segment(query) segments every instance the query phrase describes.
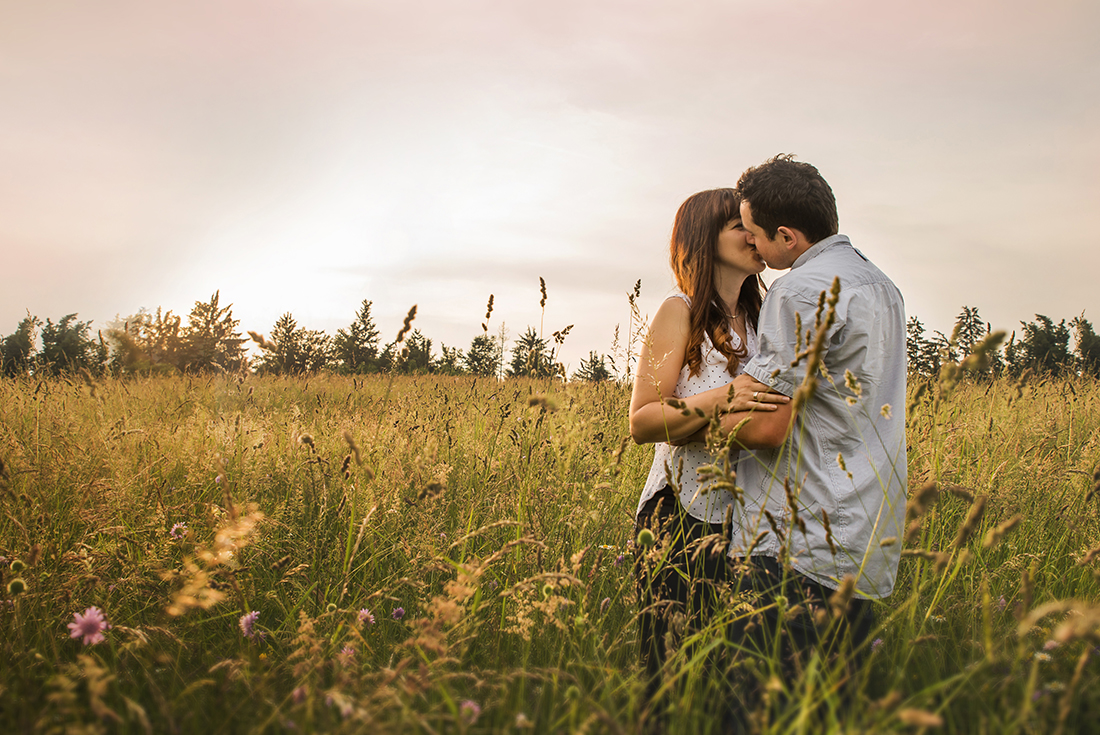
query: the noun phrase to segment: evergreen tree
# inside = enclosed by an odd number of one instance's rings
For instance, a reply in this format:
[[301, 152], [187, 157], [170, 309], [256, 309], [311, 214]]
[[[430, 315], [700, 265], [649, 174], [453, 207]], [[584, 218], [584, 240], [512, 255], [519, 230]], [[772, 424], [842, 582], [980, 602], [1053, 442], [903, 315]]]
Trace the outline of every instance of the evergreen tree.
[[939, 347], [936, 343], [926, 338], [924, 325], [916, 316], [912, 316], [908, 319], [906, 327], [907, 335], [906, 339], [908, 368], [911, 373], [927, 376], [931, 376], [937, 372], [940, 364]]
[[551, 377], [554, 373], [548, 340], [539, 338], [532, 327], [528, 327], [516, 342], [512, 350], [512, 358], [508, 368], [508, 375], [512, 377]]
[[1072, 356], [1069, 349], [1069, 330], [1064, 319], [1056, 326], [1051, 319], [1043, 315], [1036, 314], [1036, 321], [1031, 323], [1021, 322], [1024, 332], [1019, 344], [1023, 364], [1037, 373], [1058, 374], [1072, 367]]
[[109, 363], [109, 369], [114, 374], [144, 373], [148, 372], [169, 373], [180, 369], [187, 352], [186, 341], [180, 329], [181, 319], [170, 311], [164, 312], [158, 307], [155, 316], [143, 309], [136, 314], [111, 324], [106, 334], [113, 348]]
[[15, 332], [0, 341], [0, 374], [10, 377], [30, 374], [35, 354], [35, 344], [37, 340], [37, 328], [42, 324], [37, 317], [31, 316], [28, 311], [27, 317], [21, 320]]
[[419, 329], [414, 329], [404, 342], [404, 349], [398, 367], [399, 372], [410, 374], [429, 374], [432, 363], [431, 353], [432, 349], [432, 341], [424, 336]]
[[957, 347], [963, 357], [970, 354], [974, 345], [980, 342], [988, 332], [987, 326], [982, 320], [976, 307], [963, 306], [962, 311], [958, 316], [954, 333]]
[[325, 332], [318, 330], [309, 330], [299, 327], [289, 311], [278, 319], [272, 329], [269, 341], [273, 347], [265, 350], [258, 364], [258, 370], [265, 373], [282, 374], [296, 374], [319, 371], [328, 367], [331, 359], [332, 349], [332, 340]]
[[431, 372], [442, 375], [460, 375], [465, 373], [464, 365], [464, 359], [462, 351], [456, 348], [450, 348], [441, 343], [441, 356], [433, 362], [431, 368]]
[[608, 380], [613, 376], [606, 363], [606, 358], [594, 351], [590, 351], [589, 355], [587, 359], [582, 359], [578, 370], [574, 372], [572, 379], [576, 381], [582, 381], [599, 382]]
[[42, 343], [41, 360], [41, 367], [47, 374], [56, 375], [66, 372], [75, 372], [85, 370], [94, 375], [100, 375], [105, 367], [103, 356], [106, 350], [89, 336], [91, 322], [78, 321], [75, 313], [64, 316], [57, 324], [48, 319], [41, 332]]
[[1091, 324], [1082, 314], [1071, 321], [1071, 325], [1075, 333], [1075, 353], [1080, 371], [1094, 377], [1100, 377], [1100, 335], [1096, 334]]
[[473, 375], [489, 377], [498, 375], [500, 366], [499, 349], [496, 339], [486, 333], [475, 336], [464, 358], [464, 363], [467, 371]]
[[333, 341], [333, 356], [339, 365], [341, 372], [359, 374], [374, 372], [378, 366], [378, 344], [379, 332], [371, 315], [372, 301], [364, 300], [351, 325], [346, 329], [339, 329]]
[[220, 292], [216, 291], [208, 302], [196, 302], [188, 318], [188, 325], [182, 334], [185, 344], [184, 355], [178, 366], [186, 372], [204, 372], [217, 369], [225, 371], [238, 371], [247, 365], [243, 345], [245, 341], [236, 329], [240, 321], [232, 319], [231, 304], [225, 307], [219, 305]]

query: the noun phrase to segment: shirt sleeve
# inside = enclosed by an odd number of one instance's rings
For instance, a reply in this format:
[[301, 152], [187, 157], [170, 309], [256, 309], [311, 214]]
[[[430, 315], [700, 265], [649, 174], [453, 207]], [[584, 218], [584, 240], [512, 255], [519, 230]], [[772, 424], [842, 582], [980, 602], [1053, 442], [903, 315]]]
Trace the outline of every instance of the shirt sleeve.
[[[791, 397], [804, 378], [806, 367], [806, 358], [801, 359], [796, 366], [792, 367], [796, 354], [807, 347], [807, 332], [812, 343], [814, 333], [814, 318], [818, 304], [788, 290], [773, 287], [767, 294], [762, 304], [757, 331], [758, 353], [747, 362], [745, 372], [780, 393]], [[798, 335], [798, 314], [801, 318], [801, 340]]]

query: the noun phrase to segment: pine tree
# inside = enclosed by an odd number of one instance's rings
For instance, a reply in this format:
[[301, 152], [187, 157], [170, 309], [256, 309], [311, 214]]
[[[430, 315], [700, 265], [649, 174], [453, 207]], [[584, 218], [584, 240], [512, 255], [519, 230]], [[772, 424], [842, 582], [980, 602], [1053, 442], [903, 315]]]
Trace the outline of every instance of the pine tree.
[[1071, 325], [1075, 333], [1075, 346], [1074, 350], [1079, 368], [1083, 374], [1087, 374], [1096, 377], [1100, 377], [1100, 335], [1096, 334], [1091, 324], [1082, 314], [1071, 321]]
[[594, 351], [590, 351], [588, 358], [582, 360], [578, 369], [574, 373], [572, 377], [573, 381], [582, 381], [599, 382], [608, 380], [613, 376], [606, 363], [606, 358]]
[[232, 317], [231, 304], [223, 308], [219, 304], [220, 292], [216, 291], [208, 302], [197, 301], [188, 316], [188, 324], [182, 335], [185, 345], [184, 355], [178, 366], [186, 372], [205, 372], [213, 370], [238, 371], [247, 365], [243, 345], [245, 341], [236, 329], [240, 322]]
[[955, 332], [956, 344], [960, 354], [964, 357], [970, 354], [974, 345], [980, 342], [988, 332], [986, 325], [981, 318], [976, 307], [963, 306], [956, 323]]
[[499, 349], [495, 338], [486, 333], [475, 336], [464, 358], [464, 363], [467, 371], [473, 375], [489, 377], [497, 375], [500, 367]]
[[359, 374], [377, 371], [379, 332], [371, 315], [372, 301], [364, 300], [351, 325], [346, 329], [338, 329], [333, 342], [333, 356], [339, 365], [341, 372]]
[[1024, 334], [1019, 343], [1023, 365], [1037, 373], [1052, 374], [1056, 375], [1072, 367], [1072, 356], [1069, 349], [1069, 330], [1063, 318], [1056, 326], [1050, 318], [1036, 313], [1036, 321], [1031, 323], [1021, 322]]
[[269, 341], [272, 345], [272, 349], [266, 350], [258, 363], [258, 370], [265, 373], [284, 374], [295, 374], [320, 371], [328, 367], [331, 359], [332, 349], [332, 340], [325, 332], [318, 330], [309, 330], [299, 327], [290, 312], [281, 316], [276, 322], [271, 332]]
[[37, 329], [41, 324], [39, 319], [27, 313], [27, 317], [21, 320], [15, 332], [0, 341], [0, 374], [10, 377], [29, 374], [35, 354], [35, 344], [37, 340]]
[[56, 375], [66, 372], [77, 372], [85, 370], [94, 375], [101, 374], [106, 367], [101, 356], [104, 351], [90, 336], [90, 322], [78, 321], [75, 313], [64, 316], [56, 325], [48, 318], [41, 332], [42, 345], [41, 358], [41, 367], [47, 374]]
[[508, 368], [508, 376], [513, 377], [550, 377], [553, 373], [551, 353], [549, 347], [549, 341], [538, 337], [532, 327], [528, 327], [516, 342], [512, 350], [512, 358]]
[[433, 361], [431, 368], [431, 372], [441, 375], [460, 375], [466, 372], [463, 366], [464, 362], [463, 352], [457, 348], [450, 348], [441, 343], [441, 354], [439, 358]]

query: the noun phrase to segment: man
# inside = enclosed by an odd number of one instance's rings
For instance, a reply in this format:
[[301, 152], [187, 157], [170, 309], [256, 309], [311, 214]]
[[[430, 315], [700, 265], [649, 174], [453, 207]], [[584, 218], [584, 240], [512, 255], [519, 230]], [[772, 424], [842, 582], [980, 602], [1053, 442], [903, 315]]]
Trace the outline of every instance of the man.
[[[906, 503], [907, 467], [904, 419], [906, 376], [905, 316], [902, 296], [894, 284], [840, 233], [833, 191], [813, 166], [783, 154], [745, 172], [739, 180], [742, 222], [762, 259], [773, 269], [791, 269], [771, 286], [761, 308], [758, 339], [759, 354], [748, 362], [742, 381], [755, 380], [795, 399], [771, 413], [742, 413], [726, 415], [722, 426], [729, 432], [747, 419], [734, 436], [738, 445], [756, 451], [742, 454], [737, 480], [745, 504], [735, 508], [731, 548], [735, 569], [741, 569], [741, 590], [751, 589], [764, 607], [777, 601], [761, 624], [736, 627], [734, 643], [768, 645], [776, 626], [782, 625], [790, 648], [783, 657], [796, 658], [817, 649], [825, 656], [840, 646], [863, 644], [871, 630], [870, 599], [889, 596], [896, 578]], [[789, 616], [781, 623], [774, 613], [800, 605], [808, 614]]]

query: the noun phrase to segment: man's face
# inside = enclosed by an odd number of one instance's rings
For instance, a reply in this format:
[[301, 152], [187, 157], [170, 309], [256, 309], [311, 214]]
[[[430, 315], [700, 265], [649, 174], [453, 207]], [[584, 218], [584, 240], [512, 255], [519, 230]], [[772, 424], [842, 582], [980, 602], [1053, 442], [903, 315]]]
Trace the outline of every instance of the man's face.
[[767, 237], [763, 229], [752, 220], [751, 205], [746, 201], [742, 201], [740, 205], [740, 212], [743, 226], [748, 232], [748, 241], [755, 246], [758, 253], [770, 268], [780, 270], [789, 268], [792, 263], [788, 261], [790, 253], [783, 243]]

